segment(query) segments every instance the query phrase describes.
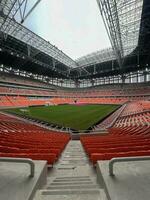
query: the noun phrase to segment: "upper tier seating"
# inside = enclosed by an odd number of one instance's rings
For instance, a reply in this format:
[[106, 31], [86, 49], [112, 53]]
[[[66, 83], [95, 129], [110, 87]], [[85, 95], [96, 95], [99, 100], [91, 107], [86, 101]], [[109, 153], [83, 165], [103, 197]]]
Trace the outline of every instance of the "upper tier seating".
[[29, 97], [29, 95], [33, 96], [31, 95], [40, 96], [52, 96], [56, 95], [55, 92], [56, 91], [52, 91], [47, 89], [38, 89], [34, 88], [36, 89], [30, 88], [32, 89], [28, 88], [23, 88], [25, 87], [20, 88], [7, 86], [4, 87], [0, 86], [0, 94], [3, 95], [28, 95]]
[[[115, 98], [124, 97], [128, 97], [128, 100], [138, 100], [138, 97], [146, 96], [146, 95], [150, 97], [150, 84], [148, 83], [140, 83], [136, 84], [119, 84], [105, 85], [93, 87], [81, 89], [75, 90], [58, 90], [58, 93], [62, 96], [67, 96], [75, 98], [93, 97], [117, 97]], [[137, 97], [135, 98], [132, 97]]]
[[[61, 104], [75, 104], [73, 103], [82, 104], [123, 104], [129, 101], [141, 101], [150, 100], [150, 87], [148, 83], [130, 84], [105, 85], [105, 86], [94, 87], [83, 89], [61, 89], [61, 90], [55, 87], [55, 89], [49, 88], [45, 85], [42, 85], [42, 89], [38, 87], [38, 83], [34, 88], [34, 84], [27, 87], [22, 81], [22, 86], [14, 85], [15, 84], [9, 85], [1, 84], [0, 89], [0, 107], [11, 106], [22, 106], [39, 105], [50, 104], [54, 105]], [[39, 84], [43, 84], [40, 81]]]
[[3, 72], [0, 72], [0, 82], [5, 83], [10, 83], [23, 85], [28, 86], [42, 87], [49, 88], [55, 87], [50, 85], [50, 84], [37, 80], [35, 80], [35, 79], [22, 76], [18, 75], [11, 74]]
[[0, 157], [13, 157], [30, 158], [34, 160], [47, 160], [48, 164], [52, 164], [57, 161], [57, 160], [61, 153], [64, 149], [70, 138], [69, 134], [52, 131], [50, 131], [32, 124], [30, 124], [14, 118], [6, 116], [7, 115], [0, 114]]

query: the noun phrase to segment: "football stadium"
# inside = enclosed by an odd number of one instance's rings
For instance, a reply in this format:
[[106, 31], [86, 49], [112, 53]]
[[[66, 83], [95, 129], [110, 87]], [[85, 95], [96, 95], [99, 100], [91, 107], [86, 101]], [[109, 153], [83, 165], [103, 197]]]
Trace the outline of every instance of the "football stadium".
[[[0, 0], [0, 200], [130, 200], [150, 200], [150, 194], [150, 89], [150, 0], [91, 0], [96, 6], [101, 20], [110, 43], [109, 47], [92, 52], [75, 59], [54, 45], [44, 37], [32, 30], [33, 22], [27, 27], [26, 22], [31, 23], [32, 13], [36, 14], [41, 5], [46, 4], [46, 0]], [[57, 10], [51, 9], [51, 15], [55, 17]], [[61, 4], [68, 1], [63, 0]], [[81, 10], [83, 5], [81, 0]], [[81, 27], [82, 23], [78, 21]], [[71, 44], [73, 49], [75, 45]]]

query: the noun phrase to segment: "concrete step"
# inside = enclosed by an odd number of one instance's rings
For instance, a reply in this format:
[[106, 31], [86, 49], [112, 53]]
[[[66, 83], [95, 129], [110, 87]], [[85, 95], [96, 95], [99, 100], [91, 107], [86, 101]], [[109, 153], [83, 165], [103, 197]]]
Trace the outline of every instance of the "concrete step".
[[77, 153], [79, 152], [64, 152], [63, 156], [68, 155], [77, 156], [82, 155], [80, 156], [85, 156], [87, 155], [83, 152]]
[[79, 162], [84, 161], [88, 161], [90, 160], [84, 157], [69, 157], [65, 158], [67, 157], [63, 157], [59, 160], [62, 161], [79, 161]]
[[68, 184], [68, 188], [70, 185], [95, 185], [95, 180], [87, 179], [80, 179], [82, 180], [78, 179], [71, 180], [67, 180], [63, 179], [65, 180], [56, 180], [50, 181], [52, 180], [48, 181], [47, 182], [47, 186], [52, 186], [50, 185], [54, 186], [53, 185], [57, 186], [61, 185], [64, 186], [62, 185], [67, 186]]
[[[52, 185], [48, 186], [45, 188], [53, 190], [56, 189], [64, 190], [65, 189], [80, 189], [81, 187], [81, 185], [56, 185], [54, 186]], [[99, 188], [98, 185], [94, 184], [96, 185], [93, 184], [91, 185], [82, 185], [82, 188], [87, 188], [85, 189], [89, 188], [87, 189], [91, 188], [89, 189]]]
[[52, 182], [77, 182], [81, 183], [84, 182], [82, 183], [89, 181], [93, 182], [90, 180], [92, 179], [77, 179], [71, 180], [65, 179], [63, 180], [55, 180]]
[[103, 198], [102, 191], [100, 189], [86, 190], [81, 189], [79, 190], [65, 190], [61, 191], [55, 190], [52, 191], [48, 190], [40, 190], [37, 192], [35, 197], [34, 200], [107, 200]]
[[76, 160], [72, 161], [67, 160], [69, 161], [64, 160], [66, 161], [62, 160], [63, 164], [69, 164], [75, 166], [80, 166], [82, 164], [83, 166], [83, 164], [85, 165], [89, 162], [87, 161], [74, 161]]
[[92, 180], [94, 179], [89, 176], [66, 176], [68, 177], [64, 176], [66, 177], [56, 177], [50, 178], [52, 177], [48, 178], [47, 177], [47, 182], [62, 182], [69, 181], [67, 182], [72, 181], [70, 182], [77, 181], [87, 181]]
[[93, 189], [99, 189], [99, 185], [96, 183], [95, 179], [90, 178], [92, 177], [86, 176], [81, 177], [79, 176], [71, 176], [73, 177], [69, 176], [71, 177], [57, 177], [53, 179], [50, 179], [50, 177], [47, 181], [46, 189], [54, 190], [57, 189], [61, 190], [68, 189], [88, 189], [86, 188]]
[[57, 166], [53, 166], [56, 168], [61, 167], [68, 167], [66, 166], [72, 167], [70, 166], [75, 167], [86, 165], [88, 165], [88, 162], [72, 163], [73, 162], [64, 161], [60, 163], [59, 162]]
[[61, 159], [61, 161], [66, 162], [75, 162], [79, 163], [84, 162], [88, 162], [88, 160], [86, 159]]
[[71, 170], [75, 169], [76, 166], [70, 165], [71, 164], [67, 165], [61, 165], [60, 163], [60, 165], [56, 167], [56, 169], [61, 170]]
[[97, 178], [96, 178], [94, 169], [92, 168], [86, 155], [79, 141], [70, 141], [62, 155], [56, 165], [54, 165], [53, 171], [47, 180], [47, 183], [43, 190], [39, 190], [36, 194], [34, 200], [107, 200], [104, 192], [97, 182]]
[[66, 185], [64, 186], [69, 185], [67, 186], [72, 185], [91, 185], [94, 183], [90, 181], [88, 182], [83, 181], [85, 182], [81, 181], [83, 182], [76, 182], [72, 181], [74, 182], [54, 182], [49, 185]]
[[88, 179], [92, 177], [89, 176], [61, 176], [57, 177], [54, 177], [55, 180], [61, 180], [68, 179], [66, 180], [79, 179]]
[[70, 154], [62, 156], [62, 158], [82, 158], [86, 159], [88, 158], [84, 156], [86, 155], [71, 155]]
[[82, 151], [78, 152], [76, 151], [72, 151], [70, 152], [63, 152], [65, 153], [61, 156], [69, 155], [76, 156], [86, 156], [86, 154]]

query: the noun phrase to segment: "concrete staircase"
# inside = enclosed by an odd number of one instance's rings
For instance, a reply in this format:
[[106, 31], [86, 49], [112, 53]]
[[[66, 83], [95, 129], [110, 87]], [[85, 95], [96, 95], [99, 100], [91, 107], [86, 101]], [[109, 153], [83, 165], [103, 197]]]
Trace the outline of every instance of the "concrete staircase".
[[53, 169], [49, 171], [46, 186], [41, 190], [37, 191], [34, 200], [106, 200], [106, 196], [103, 189], [100, 186], [97, 182], [96, 174], [94, 169], [93, 168], [89, 163], [88, 158], [87, 158], [80, 141], [70, 141], [60, 159], [59, 158], [59, 162], [55, 165]]

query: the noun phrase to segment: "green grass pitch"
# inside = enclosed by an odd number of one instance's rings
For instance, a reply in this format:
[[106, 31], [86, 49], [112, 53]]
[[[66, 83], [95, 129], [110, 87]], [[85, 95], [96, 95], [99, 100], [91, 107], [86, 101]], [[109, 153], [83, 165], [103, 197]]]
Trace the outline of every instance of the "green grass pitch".
[[85, 130], [87, 129], [97, 122], [102, 119], [117, 108], [119, 106], [115, 105], [60, 105], [58, 106], [45, 106], [37, 107], [21, 108], [9, 109], [9, 112], [14, 113], [21, 114], [29, 116], [34, 117], [37, 119], [39, 119], [56, 124], [66, 127], [70, 127], [77, 130]]

